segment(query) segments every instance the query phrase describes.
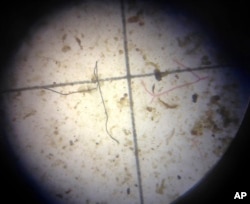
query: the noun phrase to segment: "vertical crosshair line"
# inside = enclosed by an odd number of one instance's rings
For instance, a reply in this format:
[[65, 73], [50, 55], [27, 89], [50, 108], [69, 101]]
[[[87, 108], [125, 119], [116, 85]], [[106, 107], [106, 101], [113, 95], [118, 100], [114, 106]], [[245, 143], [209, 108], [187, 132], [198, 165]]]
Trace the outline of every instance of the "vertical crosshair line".
[[131, 83], [131, 78], [130, 69], [128, 52], [127, 37], [126, 24], [126, 20], [124, 4], [124, 0], [121, 0], [121, 9], [123, 32], [123, 38], [125, 58], [126, 68], [127, 76], [127, 80], [129, 97], [130, 109], [132, 126], [134, 145], [135, 158], [136, 162], [136, 166], [138, 182], [139, 192], [140, 200], [140, 204], [144, 204], [143, 192], [142, 185], [141, 173], [140, 166], [138, 151], [137, 135], [135, 122], [134, 113], [133, 99]]

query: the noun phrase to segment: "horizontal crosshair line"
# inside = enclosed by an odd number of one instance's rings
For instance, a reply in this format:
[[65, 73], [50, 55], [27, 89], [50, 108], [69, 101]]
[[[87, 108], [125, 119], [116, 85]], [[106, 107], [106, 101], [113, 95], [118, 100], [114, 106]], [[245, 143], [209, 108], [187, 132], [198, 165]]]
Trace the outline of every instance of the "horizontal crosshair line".
[[[52, 88], [68, 86], [72, 86], [82, 84], [95, 84], [96, 82], [96, 80], [85, 80], [83, 81], [79, 81], [63, 83], [55, 83], [46, 85], [36, 86], [23, 87], [10, 89], [1, 90], [0, 93], [0, 94], [7, 93], [17, 92], [33, 90], [42, 89], [48, 89]], [[193, 71], [207, 70], [211, 69], [228, 68], [232, 66], [228, 65], [215, 65], [213, 66], [209, 66], [197, 67], [193, 68], [179, 69], [168, 71], [160, 72], [160, 74], [164, 74], [167, 73], [167, 75], [178, 73], [188, 72]], [[139, 74], [127, 76], [113, 77], [101, 79], [99, 79], [100, 83], [102, 81], [114, 81], [123, 79], [127, 79], [129, 76], [132, 80], [132, 78], [139, 78], [150, 77], [156, 75], [153, 73], [150, 73], [146, 74]]]

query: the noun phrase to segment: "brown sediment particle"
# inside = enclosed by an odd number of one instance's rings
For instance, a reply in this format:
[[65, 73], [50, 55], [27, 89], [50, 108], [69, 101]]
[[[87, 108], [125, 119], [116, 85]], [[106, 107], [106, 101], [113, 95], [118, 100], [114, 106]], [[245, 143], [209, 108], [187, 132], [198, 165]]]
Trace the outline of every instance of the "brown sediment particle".
[[220, 96], [218, 95], [213, 95], [212, 97], [211, 95], [210, 102], [211, 104], [215, 104], [220, 100]]
[[133, 16], [129, 17], [127, 21], [129, 22], [127, 23], [134, 23], [139, 22], [140, 18], [137, 14], [136, 16]]
[[169, 104], [163, 101], [159, 98], [158, 99], [158, 100], [160, 103], [161, 104], [166, 108], [169, 109], [174, 109], [178, 107], [178, 105], [176, 104]]
[[150, 112], [152, 112], [153, 108], [151, 107], [146, 107], [146, 110]]
[[194, 125], [192, 129], [191, 130], [191, 134], [195, 136], [202, 136], [203, 134], [203, 127], [204, 129], [202, 122], [201, 121], [197, 121]]
[[67, 34], [64, 34], [62, 37], [63, 42], [67, 37]]
[[128, 106], [129, 103], [127, 95], [128, 97], [128, 94], [126, 93], [124, 93], [123, 98], [122, 96], [118, 102], [119, 105], [118, 105], [120, 108]]
[[131, 133], [131, 131], [126, 129], [123, 129], [124, 134], [126, 135], [130, 135]]
[[23, 115], [23, 119], [25, 119], [36, 114], [37, 111], [36, 110], [32, 110], [24, 116]]
[[41, 90], [39, 93], [39, 96], [42, 96], [46, 94], [45, 90]]
[[166, 136], [166, 145], [169, 145], [170, 141], [173, 137], [175, 134], [175, 127], [170, 134], [171, 135]]
[[128, 23], [137, 23], [141, 26], [143, 26], [145, 24], [143, 20], [143, 10], [139, 10], [136, 14], [136, 15], [129, 17], [127, 20]]
[[139, 24], [141, 26], [142, 26], [146, 23], [144, 21], [140, 21]]
[[96, 87], [86, 86], [82, 86], [78, 88], [77, 92], [81, 92], [85, 93], [86, 92], [90, 93], [95, 90], [96, 90]]
[[94, 75], [91, 76], [91, 81], [94, 82], [96, 82], [96, 76]]
[[228, 127], [231, 123], [238, 124], [238, 119], [235, 117], [231, 116], [229, 109], [224, 106], [220, 106], [217, 111], [217, 113], [221, 116], [223, 123], [223, 127]]
[[[151, 61], [147, 61], [146, 64], [146, 65], [151, 66], [153, 66], [156, 70], [157, 68], [160, 73], [159, 66], [158, 64]], [[147, 60], [147, 56], [145, 55], [143, 56], [144, 60]]]
[[156, 193], [161, 194], [161, 195], [164, 194], [164, 189], [166, 188], [165, 183], [165, 179], [162, 180], [160, 186], [157, 182], [156, 187]]
[[64, 45], [61, 50], [63, 51], [61, 52], [67, 52], [72, 49], [71, 48], [71, 47], [67, 45]]
[[75, 39], [77, 42], [80, 48], [82, 49], [82, 47], [81, 40], [77, 37], [75, 37]]
[[155, 84], [153, 84], [152, 89], [152, 93], [154, 93], [155, 88]]

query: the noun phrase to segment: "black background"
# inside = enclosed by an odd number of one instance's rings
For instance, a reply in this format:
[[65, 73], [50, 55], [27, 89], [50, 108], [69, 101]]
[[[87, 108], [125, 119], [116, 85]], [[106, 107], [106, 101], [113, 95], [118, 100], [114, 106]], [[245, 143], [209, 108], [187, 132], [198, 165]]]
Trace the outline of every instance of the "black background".
[[[240, 66], [244, 68], [247, 74], [249, 74], [250, 46], [250, 13], [248, 9], [247, 1], [230, 1], [226, 2], [220, 1], [187, 1], [183, 2], [179, 1], [151, 1], [155, 4], [162, 3], [167, 3], [177, 10], [182, 9], [189, 13], [193, 18], [197, 19], [205, 25], [209, 31], [211, 30], [218, 43], [223, 49], [227, 56]], [[249, 108], [236, 138], [219, 164], [216, 169], [208, 174], [207, 178], [191, 192], [179, 199], [176, 203], [238, 203], [249, 203], [250, 189], [249, 162], [250, 164], [249, 140], [250, 128], [249, 130], [250, 113]], [[53, 0], [49, 1], [33, 1], [29, 2], [24, 0], [17, 2], [13, 1], [5, 2], [1, 1], [0, 24], [0, 68], [0, 74], [3, 74], [7, 64], [15, 52], [23, 38], [26, 37], [28, 29], [42, 16], [64, 5], [66, 1]], [[24, 203], [45, 203], [44, 197], [38, 195], [33, 186], [22, 177], [19, 171], [14, 165], [14, 160], [6, 150], [6, 145], [2, 142], [4, 137], [4, 127], [1, 127], [0, 158], [1, 165], [0, 172], [0, 182], [1, 180], [0, 191], [1, 199], [6, 199], [9, 203], [18, 201]], [[244, 191], [249, 194], [245, 200], [233, 200], [234, 193]], [[4, 120], [3, 112], [1, 109], [1, 120]], [[81, 1], [71, 1], [71, 4], [77, 3]]]

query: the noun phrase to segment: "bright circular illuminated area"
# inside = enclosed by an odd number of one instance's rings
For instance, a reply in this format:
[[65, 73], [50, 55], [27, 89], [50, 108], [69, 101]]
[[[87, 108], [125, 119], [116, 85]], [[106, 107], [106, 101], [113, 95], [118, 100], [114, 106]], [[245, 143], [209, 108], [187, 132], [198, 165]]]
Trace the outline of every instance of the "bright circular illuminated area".
[[216, 164], [223, 155], [234, 138], [243, 118], [247, 105], [249, 93], [241, 82], [241, 76], [238, 70], [230, 65], [210, 41], [208, 34], [204, 33], [188, 16], [176, 14], [167, 9], [158, 8], [142, 3], [124, 3], [85, 1], [85, 3], [65, 8], [41, 20], [30, 32], [17, 53], [12, 67], [8, 70], [6, 88], [2, 93], [9, 120], [8, 129], [9, 141], [20, 163], [31, 177], [52, 200], [61, 203], [171, 203], [196, 185]]

